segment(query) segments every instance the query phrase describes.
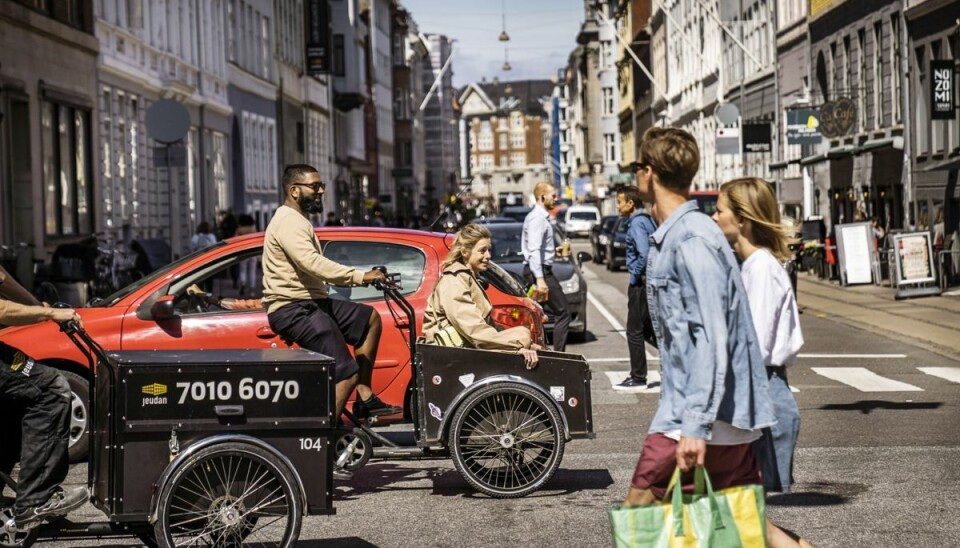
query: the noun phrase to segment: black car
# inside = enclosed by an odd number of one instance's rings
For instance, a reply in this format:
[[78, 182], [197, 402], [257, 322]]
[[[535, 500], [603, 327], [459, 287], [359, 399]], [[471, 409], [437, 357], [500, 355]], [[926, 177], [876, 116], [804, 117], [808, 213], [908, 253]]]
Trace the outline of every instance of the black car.
[[521, 206], [507, 206], [502, 209], [500, 213], [500, 217], [506, 217], [515, 220], [516, 222], [523, 223], [527, 215], [532, 209], [531, 207]]
[[622, 267], [626, 266], [626, 240], [628, 224], [628, 218], [618, 217], [606, 246], [605, 261], [607, 270], [615, 271]]
[[603, 263], [606, 255], [606, 246], [610, 238], [617, 220], [621, 217], [617, 215], [603, 216], [601, 221], [591, 229], [590, 238], [591, 247], [593, 252], [593, 261], [598, 264]]
[[[589, 253], [581, 252], [575, 261], [569, 257], [556, 257], [553, 264], [553, 272], [559, 283], [568, 302], [571, 315], [570, 333], [573, 339], [583, 340], [587, 331], [586, 299], [587, 285], [579, 266], [579, 262], [593, 259]], [[522, 223], [495, 223], [486, 225], [492, 236], [492, 260], [508, 272], [526, 289], [530, 284], [523, 276], [523, 256], [521, 248]], [[554, 318], [547, 312], [548, 320], [544, 327], [547, 332], [552, 332]], [[557, 243], [563, 242], [564, 238], [561, 232], [555, 228], [555, 239]]]

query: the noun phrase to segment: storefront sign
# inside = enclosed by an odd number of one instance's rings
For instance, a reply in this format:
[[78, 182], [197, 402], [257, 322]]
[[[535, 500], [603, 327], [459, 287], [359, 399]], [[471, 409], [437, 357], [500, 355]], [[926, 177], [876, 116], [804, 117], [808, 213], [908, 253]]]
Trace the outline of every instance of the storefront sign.
[[936, 282], [930, 233], [925, 231], [920, 233], [898, 234], [893, 236], [893, 246], [895, 253], [898, 285], [916, 284]]
[[871, 224], [866, 222], [838, 225], [836, 229], [839, 265], [843, 285], [868, 284], [872, 282], [874, 254], [874, 241]]
[[772, 151], [771, 136], [771, 125], [768, 123], [748, 123], [743, 125], [743, 141], [742, 139], [743, 152], [748, 153], [768, 153]]
[[792, 109], [787, 111], [787, 132], [786, 136], [788, 145], [815, 145], [821, 143], [819, 112], [814, 109]]
[[951, 120], [955, 118], [956, 109], [955, 88], [955, 60], [931, 60], [930, 65], [931, 78], [930, 82], [931, 104], [931, 120]]
[[306, 64], [307, 73], [312, 76], [330, 73], [330, 60], [329, 27], [330, 23], [327, 0], [308, 0], [305, 6], [307, 19]]

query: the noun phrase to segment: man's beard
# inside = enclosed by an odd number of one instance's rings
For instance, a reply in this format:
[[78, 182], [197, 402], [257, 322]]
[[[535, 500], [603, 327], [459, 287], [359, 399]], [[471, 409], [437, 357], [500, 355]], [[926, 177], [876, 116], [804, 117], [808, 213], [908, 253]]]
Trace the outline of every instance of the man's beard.
[[322, 200], [317, 196], [309, 197], [303, 194], [302, 193], [298, 199], [298, 206], [307, 214], [318, 214], [323, 212], [324, 208]]

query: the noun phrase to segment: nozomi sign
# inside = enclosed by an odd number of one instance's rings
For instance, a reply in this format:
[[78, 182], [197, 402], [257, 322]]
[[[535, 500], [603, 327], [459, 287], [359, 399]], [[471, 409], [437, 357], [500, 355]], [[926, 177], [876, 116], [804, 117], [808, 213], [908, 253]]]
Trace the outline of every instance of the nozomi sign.
[[306, 70], [309, 75], [318, 75], [330, 73], [329, 27], [330, 23], [327, 0], [308, 0], [305, 5], [307, 21], [306, 52]]
[[815, 145], [821, 143], [819, 112], [814, 109], [792, 109], [787, 111], [787, 144], [792, 145]]
[[930, 60], [930, 67], [931, 77], [930, 81], [931, 105], [931, 120], [951, 120], [955, 118], [956, 107], [955, 92], [955, 73], [954, 60]]

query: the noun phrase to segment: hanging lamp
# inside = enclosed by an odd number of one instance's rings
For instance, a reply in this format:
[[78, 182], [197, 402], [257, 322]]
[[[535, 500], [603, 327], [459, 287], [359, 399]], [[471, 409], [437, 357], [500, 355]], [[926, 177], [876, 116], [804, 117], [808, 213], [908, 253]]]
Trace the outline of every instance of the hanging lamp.
[[499, 36], [499, 41], [504, 42], [511, 40], [509, 36], [505, 29], [505, 7], [504, 0], [502, 0], [501, 6], [502, 10], [502, 31]]

